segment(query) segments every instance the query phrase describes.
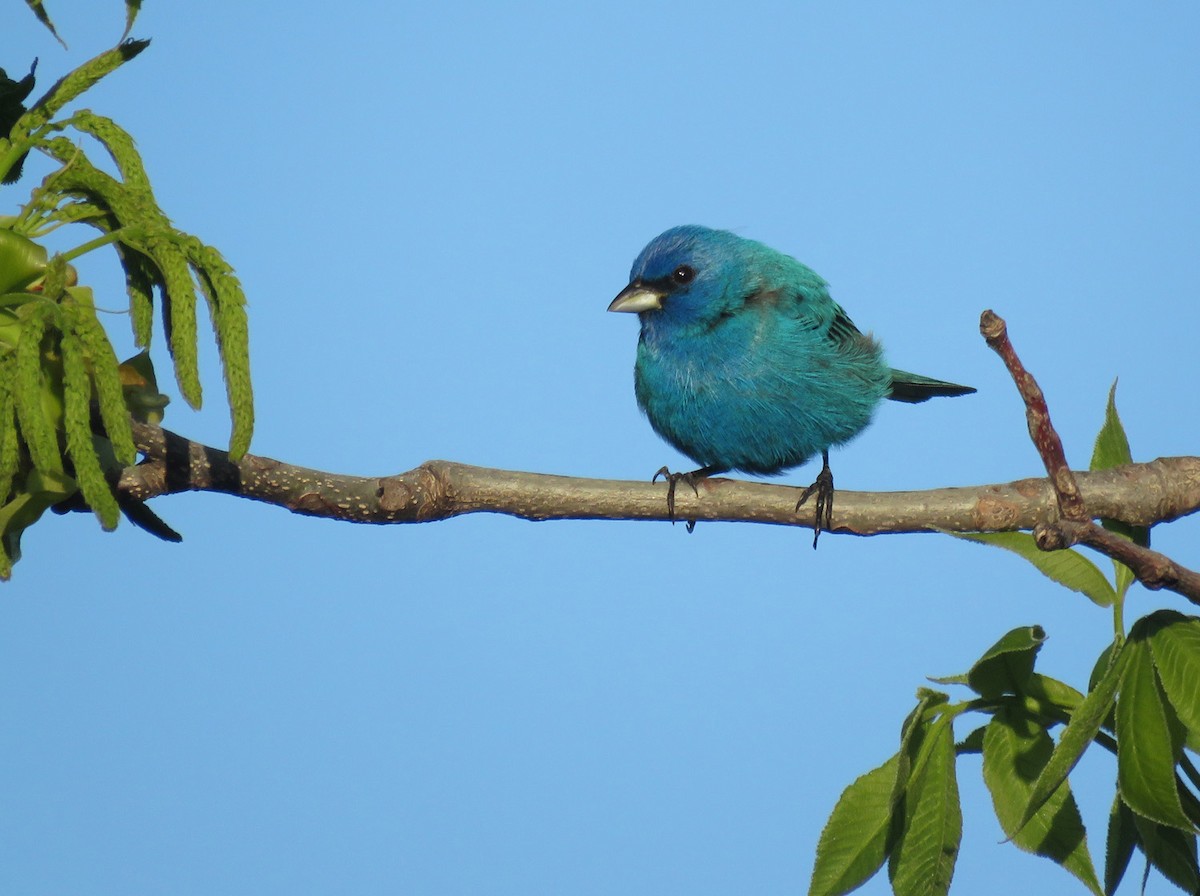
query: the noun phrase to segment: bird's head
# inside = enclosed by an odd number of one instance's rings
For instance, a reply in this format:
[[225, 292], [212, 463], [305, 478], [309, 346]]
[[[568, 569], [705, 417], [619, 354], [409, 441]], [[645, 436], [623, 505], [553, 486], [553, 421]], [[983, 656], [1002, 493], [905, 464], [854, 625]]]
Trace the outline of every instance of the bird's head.
[[757, 286], [753, 281], [756, 269], [747, 255], [757, 244], [729, 232], [693, 225], [673, 227], [659, 235], [644, 248], [633, 264], [629, 285], [609, 304], [608, 311], [640, 313], [644, 326], [656, 322], [678, 327], [706, 323], [733, 312]]

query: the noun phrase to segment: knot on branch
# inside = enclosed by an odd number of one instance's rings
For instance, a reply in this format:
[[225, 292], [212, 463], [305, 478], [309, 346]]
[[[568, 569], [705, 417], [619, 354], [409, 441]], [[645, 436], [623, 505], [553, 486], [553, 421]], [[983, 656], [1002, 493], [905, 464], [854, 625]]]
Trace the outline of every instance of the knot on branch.
[[1076, 543], [1068, 537], [1059, 523], [1043, 523], [1036, 524], [1033, 530], [1033, 537], [1038, 548], [1043, 551], [1051, 551], [1062, 550]]

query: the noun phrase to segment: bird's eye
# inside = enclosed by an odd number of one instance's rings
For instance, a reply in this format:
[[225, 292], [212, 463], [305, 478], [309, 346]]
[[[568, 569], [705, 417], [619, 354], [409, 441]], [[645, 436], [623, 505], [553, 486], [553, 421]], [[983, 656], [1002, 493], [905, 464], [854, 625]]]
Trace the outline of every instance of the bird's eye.
[[692, 267], [685, 265], [681, 265], [674, 270], [672, 274], [672, 280], [679, 285], [685, 285], [691, 282], [695, 276], [695, 272]]

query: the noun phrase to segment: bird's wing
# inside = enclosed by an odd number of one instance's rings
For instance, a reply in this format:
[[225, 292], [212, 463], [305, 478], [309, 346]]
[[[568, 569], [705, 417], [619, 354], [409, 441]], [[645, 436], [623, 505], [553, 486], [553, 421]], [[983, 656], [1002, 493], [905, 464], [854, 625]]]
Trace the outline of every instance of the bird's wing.
[[863, 335], [841, 307], [834, 304], [833, 307], [835, 312], [828, 326], [827, 335], [831, 342], [839, 346], [856, 342], [862, 339]]
[[805, 328], [821, 334], [836, 348], [841, 348], [858, 342], [865, 337], [842, 308], [826, 294], [810, 295], [797, 291], [794, 301], [798, 316]]
[[840, 306], [830, 298], [823, 289], [811, 291], [793, 288], [757, 290], [746, 296], [744, 302], [747, 307], [758, 305], [777, 309], [793, 317], [802, 328], [824, 336], [834, 347], [839, 349], [859, 344], [866, 338]]

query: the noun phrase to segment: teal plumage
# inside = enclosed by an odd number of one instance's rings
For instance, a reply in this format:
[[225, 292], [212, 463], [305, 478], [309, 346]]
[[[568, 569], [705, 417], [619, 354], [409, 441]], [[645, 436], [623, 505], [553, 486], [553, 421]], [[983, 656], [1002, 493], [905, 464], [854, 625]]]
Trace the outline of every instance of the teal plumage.
[[[608, 310], [638, 312], [642, 324], [635, 367], [635, 395], [656, 433], [701, 466], [692, 474], [669, 474], [672, 490], [679, 478], [689, 482], [730, 469], [758, 475], [775, 475], [822, 453], [828, 474], [827, 449], [848, 442], [869, 425], [875, 409], [884, 398], [908, 402], [971, 393], [974, 389], [889, 368], [877, 341], [861, 332], [830, 296], [825, 280], [791, 256], [729, 232], [690, 225], [672, 228], [651, 241], [635, 260], [628, 284]], [[818, 509], [827, 518], [833, 483], [830, 475], [827, 495], [818, 494]]]

